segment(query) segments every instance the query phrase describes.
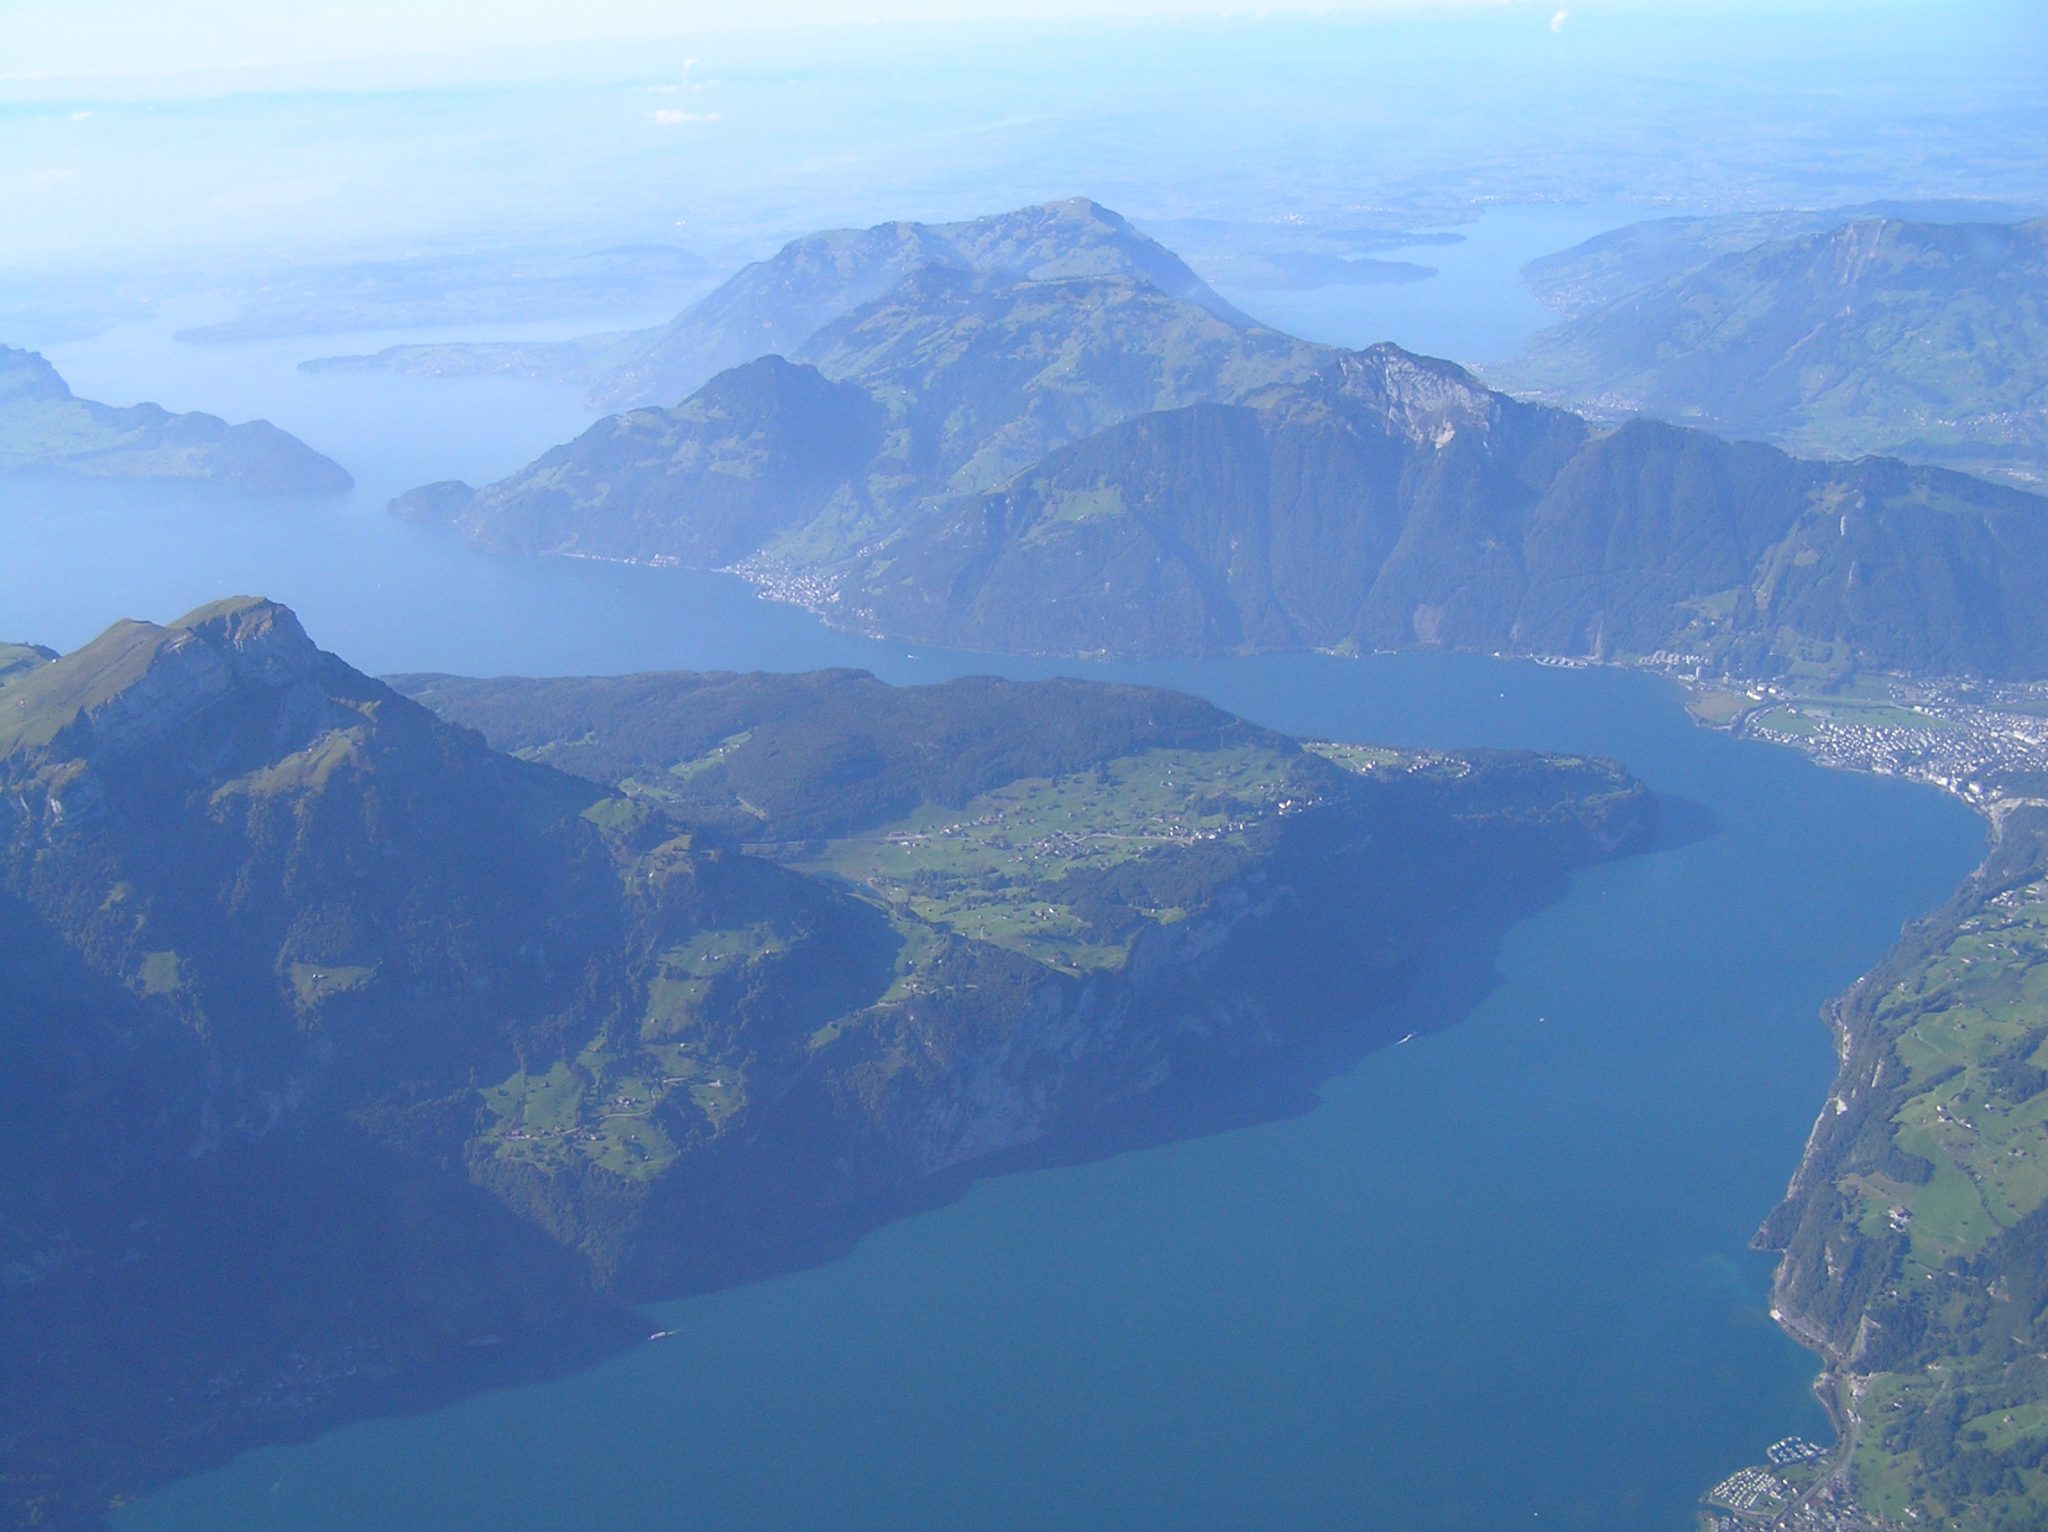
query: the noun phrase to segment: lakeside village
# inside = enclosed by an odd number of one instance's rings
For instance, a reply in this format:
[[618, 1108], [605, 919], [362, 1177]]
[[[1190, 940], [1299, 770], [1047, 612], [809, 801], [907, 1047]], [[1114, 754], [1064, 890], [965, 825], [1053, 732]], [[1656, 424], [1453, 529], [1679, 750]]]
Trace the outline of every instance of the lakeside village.
[[1735, 734], [1801, 748], [1820, 765], [1926, 782], [1952, 793], [1982, 811], [1991, 812], [2000, 801], [2048, 796], [2048, 683], [2012, 683], [1860, 673], [1829, 682], [1799, 675], [1764, 681], [1709, 680], [1701, 675], [1698, 656], [1661, 653], [1638, 660], [1638, 666], [1670, 675], [1690, 690], [1690, 710], [1699, 721]]
[[1702, 1499], [1710, 1509], [1701, 1517], [1702, 1532], [1745, 1532], [1756, 1527], [1779, 1525], [1809, 1529], [1830, 1529], [1835, 1524], [1826, 1518], [1826, 1506], [1814, 1505], [1814, 1519], [1781, 1520], [1793, 1507], [1819, 1498], [1812, 1493], [1820, 1486], [1815, 1476], [1829, 1450], [1804, 1438], [1791, 1435], [1769, 1445], [1765, 1454], [1769, 1466], [1744, 1467], [1714, 1486]]
[[[2048, 795], [2048, 683], [2012, 683], [1854, 673], [1842, 678], [1799, 674], [1759, 681], [1707, 677], [1705, 655], [1661, 650], [1619, 662], [1668, 675], [1688, 688], [1693, 716], [1710, 726], [1803, 749], [1821, 765], [1929, 782], [1988, 812], [1999, 800]], [[764, 599], [795, 605], [822, 615], [838, 600], [837, 578], [793, 569], [759, 554], [729, 569], [750, 583]], [[1536, 663], [1557, 668], [1584, 668], [1600, 661], [1579, 657], [1535, 656]]]

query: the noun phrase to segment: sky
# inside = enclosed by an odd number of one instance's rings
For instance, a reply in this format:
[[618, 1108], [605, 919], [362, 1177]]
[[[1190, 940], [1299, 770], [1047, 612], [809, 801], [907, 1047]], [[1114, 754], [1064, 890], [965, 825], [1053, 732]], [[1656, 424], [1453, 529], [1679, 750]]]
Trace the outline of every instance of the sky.
[[0, 0], [0, 96], [75, 91], [83, 81], [182, 79], [190, 89], [250, 88], [251, 83], [323, 83], [307, 69], [361, 84], [365, 68], [383, 69], [394, 83], [449, 83], [509, 68], [530, 69], [538, 55], [565, 72], [609, 44], [678, 45], [753, 35], [781, 38], [858, 26], [915, 24], [926, 34], [1006, 21], [1050, 24], [1202, 17], [1379, 16], [1394, 21], [1460, 12], [1506, 13], [1525, 21], [1531, 35], [1569, 36], [1613, 16], [1697, 16], [1736, 32], [1766, 32], [1790, 18], [1833, 18], [1844, 31], [1881, 31], [1890, 15], [1905, 14], [2008, 33], [2005, 45], [2038, 48], [2044, 29], [2042, 0], [746, 0], [358, 0]]
[[1504, 5], [1555, 15], [1553, 0], [1273, 0], [1248, 5], [1179, 0], [751, 0], [746, 6], [700, 0], [489, 0], [288, 0], [173, 0], [160, 4], [137, 0], [0, 0], [0, 80], [273, 68], [306, 62], [368, 61], [439, 56], [450, 60], [538, 47], [630, 41], [664, 42], [855, 25], [916, 23], [951, 26], [996, 20], [1071, 21], [1255, 13], [1362, 11], [1393, 13]]
[[[1346, 219], [1365, 208], [1425, 219], [1497, 200], [1723, 207], [1806, 205], [1907, 196], [2045, 197], [2048, 0], [1263, 0], [1224, 6], [1185, 0], [300, 0], [0, 0], [0, 275], [288, 263], [496, 244], [676, 241], [716, 261], [735, 261], [804, 229], [900, 216], [949, 217], [1083, 190], [1139, 218]], [[881, 20], [848, 27], [849, 2]]]

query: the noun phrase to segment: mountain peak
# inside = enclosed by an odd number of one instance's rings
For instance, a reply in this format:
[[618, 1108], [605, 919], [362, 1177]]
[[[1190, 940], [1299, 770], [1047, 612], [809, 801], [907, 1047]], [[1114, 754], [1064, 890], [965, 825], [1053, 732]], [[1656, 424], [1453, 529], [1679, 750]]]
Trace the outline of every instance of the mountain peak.
[[1416, 442], [1433, 441], [1441, 446], [1455, 431], [1469, 427], [1483, 430], [1496, 418], [1504, 401], [1455, 363], [1413, 354], [1391, 343], [1384, 342], [1339, 358], [1320, 374], [1333, 397], [1359, 406], [1384, 423], [1389, 431]]
[[1082, 195], [952, 223], [886, 222], [869, 228], [822, 231], [792, 240], [773, 256], [747, 267], [660, 329], [632, 341], [635, 349], [596, 381], [592, 397], [609, 406], [673, 405], [721, 371], [769, 352], [800, 353], [826, 327], [881, 298], [914, 273], [936, 269], [993, 278], [1045, 281], [1079, 278], [1120, 278], [1145, 283], [1242, 329], [1255, 323], [1224, 300], [1171, 251], [1135, 228], [1122, 215]]
[[262, 598], [236, 597], [203, 606], [167, 625], [124, 619], [78, 650], [23, 673], [0, 688], [0, 758], [34, 755], [64, 758], [118, 754], [171, 733], [236, 694], [299, 692], [288, 711], [303, 715], [315, 693], [324, 702], [328, 681], [344, 676], [375, 686], [318, 650], [288, 607]]
[[239, 646], [253, 637], [260, 637], [280, 630], [302, 642], [310, 644], [294, 612], [282, 604], [265, 597], [237, 595], [207, 603], [172, 621], [167, 627], [217, 635]]
[[1072, 216], [1105, 223], [1121, 230], [1129, 229], [1129, 224], [1120, 214], [1084, 195], [1076, 195], [1053, 200], [1041, 205], [1047, 211], [1064, 216]]

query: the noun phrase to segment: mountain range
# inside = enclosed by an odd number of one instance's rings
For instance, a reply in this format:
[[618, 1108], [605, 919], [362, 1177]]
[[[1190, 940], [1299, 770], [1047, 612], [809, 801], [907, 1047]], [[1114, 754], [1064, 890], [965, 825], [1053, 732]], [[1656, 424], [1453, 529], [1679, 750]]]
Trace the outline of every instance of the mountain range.
[[793, 362], [772, 355], [722, 372], [676, 409], [639, 409], [600, 422], [526, 471], [474, 495], [447, 484], [397, 502], [401, 513], [454, 521], [482, 541], [510, 549], [719, 565], [760, 554], [829, 561], [953, 496], [989, 488], [1052, 451], [1140, 413], [1244, 392], [1279, 379], [1306, 376], [1330, 353], [1272, 331], [1233, 323], [1125, 277], [1019, 280], [928, 265], [810, 338]]
[[1383, 345], [1350, 354], [1231, 319], [1132, 277], [1031, 279], [924, 265], [794, 349], [727, 369], [676, 408], [627, 411], [495, 485], [428, 485], [393, 504], [401, 514], [450, 523], [494, 548], [732, 568], [846, 626], [927, 643], [1044, 652], [1159, 656], [1298, 646], [1367, 649], [1423, 645], [1600, 657], [1676, 654], [1739, 674], [1862, 667], [2013, 676], [2048, 675], [2048, 506], [2021, 491], [1881, 457], [1829, 463], [1649, 420], [1612, 428], [1487, 389], [1462, 369]]
[[674, 405], [719, 372], [767, 354], [793, 354], [829, 323], [880, 297], [904, 279], [930, 268], [989, 277], [1040, 280], [1123, 278], [1190, 302], [1232, 324], [1247, 322], [1170, 251], [1136, 230], [1119, 215], [1083, 197], [952, 224], [886, 223], [864, 230], [823, 231], [789, 242], [773, 257], [750, 265], [660, 328], [551, 343], [449, 344], [393, 347], [372, 357], [321, 358], [302, 365], [314, 370], [386, 369], [429, 374], [508, 373], [572, 381], [588, 385], [593, 402], [609, 408]]
[[1796, 452], [1841, 456], [1880, 452], [2039, 485], [2048, 475], [2048, 222], [1952, 223], [1865, 216], [1763, 240], [1678, 269], [1612, 295], [1602, 277], [1659, 270], [1661, 262], [1583, 247], [1534, 277], [1567, 296], [1568, 321], [1535, 337], [1522, 356], [1488, 372], [1492, 380], [1520, 394], [1612, 416], [1646, 414], [1767, 440]]
[[173, 414], [152, 403], [119, 408], [75, 397], [53, 367], [38, 353], [0, 346], [0, 472], [36, 472], [95, 477], [206, 480], [255, 495], [343, 493], [354, 483], [345, 469], [265, 420], [232, 425], [208, 413]]
[[1557, 890], [1563, 870], [1645, 845], [1655, 803], [1611, 764], [1514, 754], [1421, 755], [1292, 741], [1177, 693], [1102, 684], [974, 679], [899, 691], [858, 672], [553, 680], [370, 679], [315, 646], [283, 606], [237, 597], [164, 625], [127, 621], [61, 659], [26, 644], [0, 649], [0, 1051], [12, 1103], [0, 1127], [0, 1273], [11, 1320], [0, 1336], [0, 1503], [10, 1524], [86, 1524], [108, 1499], [263, 1440], [589, 1360], [645, 1334], [627, 1304], [753, 1276], [846, 1238], [980, 1164], [1208, 1082], [1219, 1090], [1305, 1039], [1348, 1025], [1371, 1047], [1376, 1008], [1442, 966], [1480, 965], [1505, 924]]

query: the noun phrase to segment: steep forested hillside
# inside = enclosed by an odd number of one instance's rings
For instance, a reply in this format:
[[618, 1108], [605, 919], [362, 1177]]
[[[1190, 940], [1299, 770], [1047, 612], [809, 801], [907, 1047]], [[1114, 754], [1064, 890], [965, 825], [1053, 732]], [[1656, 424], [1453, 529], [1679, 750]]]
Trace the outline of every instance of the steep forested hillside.
[[[2048, 503], [2008, 488], [1883, 458], [1815, 462], [1692, 429], [1639, 421], [1614, 429], [1488, 390], [1461, 369], [1382, 345], [1347, 355], [1234, 321], [1130, 276], [1020, 279], [934, 262], [811, 335], [789, 360], [768, 356], [718, 375], [678, 407], [615, 416], [496, 485], [431, 485], [394, 503], [399, 513], [452, 523], [492, 547], [741, 570], [834, 621], [875, 633], [990, 649], [1156, 656], [1261, 648], [1442, 646], [1603, 657], [1677, 655], [1739, 675], [1864, 667], [2009, 677], [2048, 676]], [[1838, 279], [1889, 292], [1922, 270], [1922, 247], [1969, 259], [1985, 228], [1855, 223], [1808, 240]], [[2018, 301], [1985, 318], [1973, 365], [1988, 376], [2031, 310]], [[1856, 332], [1896, 372], [1913, 341], [1896, 327]], [[1730, 359], [1758, 409], [1790, 372], [1760, 372]], [[1995, 232], [2006, 244], [2038, 237], [2030, 225]], [[1970, 351], [1947, 330], [1930, 355]], [[1710, 314], [1696, 326], [1723, 338], [1735, 332]], [[1752, 329], [1806, 325], [1796, 314]]]

